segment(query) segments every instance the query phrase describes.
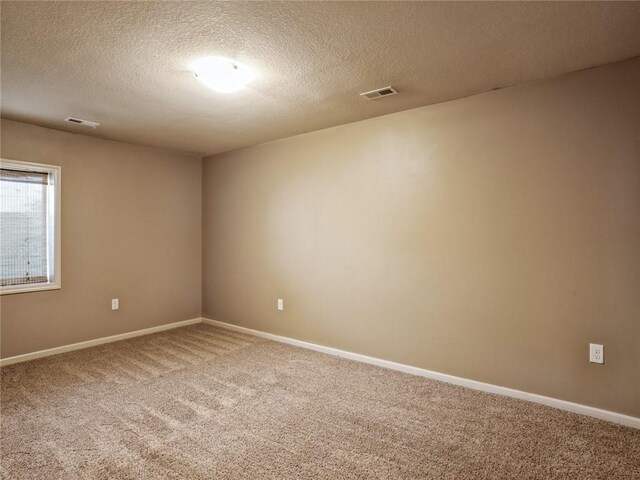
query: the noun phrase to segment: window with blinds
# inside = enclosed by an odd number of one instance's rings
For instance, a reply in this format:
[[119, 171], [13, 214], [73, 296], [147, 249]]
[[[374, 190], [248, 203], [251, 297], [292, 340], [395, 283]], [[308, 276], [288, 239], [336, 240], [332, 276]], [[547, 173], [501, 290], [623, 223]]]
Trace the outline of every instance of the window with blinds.
[[0, 165], [0, 292], [7, 293], [36, 290], [40, 288], [59, 288], [58, 256], [59, 248], [58, 208], [60, 167], [1, 160]]

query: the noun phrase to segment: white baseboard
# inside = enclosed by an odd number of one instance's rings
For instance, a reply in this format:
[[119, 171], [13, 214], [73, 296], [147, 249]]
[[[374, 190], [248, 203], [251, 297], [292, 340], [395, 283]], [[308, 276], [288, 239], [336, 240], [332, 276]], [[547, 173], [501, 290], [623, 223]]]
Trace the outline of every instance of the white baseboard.
[[378, 366], [473, 389], [520, 399], [608, 421], [630, 427], [640, 429], [640, 418], [562, 400], [446, 374], [342, 350], [248, 328], [210, 319], [198, 317], [191, 319], [149, 328], [53, 348], [16, 356], [0, 359], [0, 367], [117, 341], [190, 325], [201, 322], [226, 329], [251, 335], [348, 359]]
[[406, 365], [333, 348], [260, 331], [206, 318], [202, 318], [202, 322], [215, 326], [234, 331], [248, 334], [263, 338], [344, 358], [374, 365], [473, 389], [520, 399], [600, 419], [630, 427], [640, 429], [640, 418], [626, 415], [601, 409], [554, 398], [495, 385]]
[[0, 367], [63, 353], [127, 339], [185, 326], [203, 322], [201, 317], [192, 319], [186, 320], [158, 326], [130, 332], [72, 344], [10, 357], [2, 359], [0, 359]]

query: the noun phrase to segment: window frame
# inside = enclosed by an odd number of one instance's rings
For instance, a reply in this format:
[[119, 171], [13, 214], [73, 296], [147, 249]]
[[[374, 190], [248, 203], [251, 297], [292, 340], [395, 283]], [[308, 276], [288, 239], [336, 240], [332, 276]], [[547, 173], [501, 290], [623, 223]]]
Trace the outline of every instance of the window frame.
[[48, 215], [53, 214], [53, 225], [50, 225], [51, 231], [49, 238], [53, 240], [53, 246], [47, 241], [47, 247], [53, 255], [53, 278], [47, 282], [32, 284], [0, 286], [0, 295], [24, 293], [61, 289], [61, 201], [61, 166], [14, 160], [0, 158], [0, 167], [9, 169], [38, 172], [45, 172], [53, 176], [53, 194], [50, 194], [47, 199], [49, 212]]

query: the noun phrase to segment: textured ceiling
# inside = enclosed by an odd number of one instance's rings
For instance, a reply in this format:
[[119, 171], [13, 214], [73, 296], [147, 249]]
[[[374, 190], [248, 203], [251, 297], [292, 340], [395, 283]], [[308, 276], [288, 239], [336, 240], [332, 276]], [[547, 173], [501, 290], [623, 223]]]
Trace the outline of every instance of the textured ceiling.
[[[474, 94], [495, 88], [542, 79], [572, 71], [640, 55], [640, 3], [566, 3], [352, 2], [2, 2], [2, 117], [102, 137], [207, 154], [216, 153], [295, 134]], [[191, 60], [204, 55], [222, 55], [242, 61], [257, 70], [259, 76], [249, 87], [235, 94], [218, 94], [202, 86], [186, 68]], [[392, 84], [401, 94], [373, 101], [362, 100], [357, 93]], [[94, 131], [62, 122], [69, 115], [99, 122], [103, 125]]]

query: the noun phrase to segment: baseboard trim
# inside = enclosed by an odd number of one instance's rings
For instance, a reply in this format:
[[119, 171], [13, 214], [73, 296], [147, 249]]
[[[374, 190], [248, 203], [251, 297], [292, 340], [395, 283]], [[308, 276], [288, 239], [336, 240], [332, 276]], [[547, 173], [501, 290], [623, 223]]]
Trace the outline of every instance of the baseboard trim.
[[67, 345], [16, 356], [0, 359], [0, 367], [28, 361], [54, 355], [87, 348], [99, 345], [118, 341], [168, 330], [202, 322], [202, 318], [199, 317], [172, 323], [111, 336], [96, 339]]
[[202, 318], [203, 323], [234, 331], [251, 335], [344, 358], [374, 365], [448, 383], [486, 392], [512, 397], [592, 417], [630, 427], [640, 429], [640, 418], [541, 395], [522, 391], [464, 378], [424, 369], [342, 350], [265, 332], [206, 318]]
[[522, 391], [464, 378], [394, 362], [295, 339], [211, 319], [199, 317], [186, 320], [135, 331], [115, 335], [10, 357], [0, 360], [0, 367], [91, 347], [199, 323], [204, 323], [229, 330], [247, 334], [274, 341], [312, 350], [331, 355], [378, 366], [477, 390], [516, 398], [592, 417], [630, 427], [640, 429], [640, 418], [541, 395]]

